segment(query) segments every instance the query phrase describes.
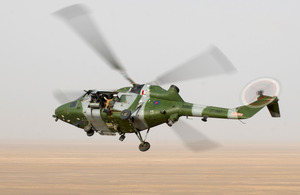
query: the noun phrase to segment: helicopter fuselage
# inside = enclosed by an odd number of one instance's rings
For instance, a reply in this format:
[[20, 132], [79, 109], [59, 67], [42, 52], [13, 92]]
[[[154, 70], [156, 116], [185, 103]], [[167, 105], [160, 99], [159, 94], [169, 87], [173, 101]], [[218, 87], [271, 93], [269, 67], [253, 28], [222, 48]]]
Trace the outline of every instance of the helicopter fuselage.
[[244, 106], [232, 109], [194, 104], [185, 102], [179, 94], [179, 90], [176, 86], [172, 85], [166, 90], [156, 85], [138, 85], [136, 84], [132, 87], [125, 87], [115, 91], [104, 91], [92, 90], [88, 91], [81, 97], [76, 100], [63, 105], [56, 109], [54, 117], [68, 123], [83, 129], [87, 132], [92, 131], [98, 132], [102, 135], [114, 135], [117, 133], [133, 133], [154, 127], [161, 124], [166, 123], [171, 126], [182, 116], [188, 116], [203, 117], [202, 121], [206, 121], [208, 117], [210, 118], [219, 118], [240, 119], [249, 118], [262, 108], [265, 104], [270, 102], [269, 98], [258, 100], [262, 102], [255, 108], [250, 108]]
[[[168, 123], [170, 126], [177, 121], [180, 116], [191, 116], [193, 104], [184, 102], [178, 93], [179, 89], [175, 86], [172, 85], [169, 90], [165, 90], [158, 86], [154, 85], [135, 85], [132, 87], [125, 87], [115, 91], [105, 91], [91, 90], [76, 100], [63, 105], [56, 109], [54, 117], [68, 123], [83, 129], [86, 131], [93, 130], [103, 135], [114, 135], [117, 133], [133, 133], [137, 131], [145, 130], [163, 123]], [[124, 117], [123, 112], [127, 111], [127, 116]]]

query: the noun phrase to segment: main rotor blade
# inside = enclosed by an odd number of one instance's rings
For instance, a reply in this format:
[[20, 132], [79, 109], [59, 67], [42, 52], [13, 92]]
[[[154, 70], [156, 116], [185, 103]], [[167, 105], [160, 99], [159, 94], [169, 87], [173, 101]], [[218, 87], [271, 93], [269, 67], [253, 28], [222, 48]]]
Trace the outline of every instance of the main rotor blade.
[[219, 147], [219, 144], [216, 143], [211, 140], [203, 134], [198, 131], [194, 128], [187, 124], [187, 123], [183, 121], [179, 121], [172, 126], [172, 127], [174, 131], [183, 142], [187, 148], [195, 152], [199, 152], [208, 150], [213, 149]]
[[221, 74], [235, 72], [236, 70], [232, 63], [229, 60], [217, 47], [212, 46], [201, 54], [195, 58], [162, 75], [155, 80], [154, 83], [159, 84], [165, 84], [197, 78], [201, 78]]
[[99, 55], [106, 60], [109, 65], [113, 68], [117, 70], [130, 82], [134, 84], [133, 80], [129, 77], [126, 71], [117, 59], [103, 37], [100, 32], [97, 28], [92, 18], [87, 14], [91, 13], [84, 5], [77, 4], [61, 9], [54, 13], [54, 15], [58, 16], [64, 20], [87, 44]]
[[69, 92], [71, 91], [67, 92], [63, 92], [63, 91], [59, 89], [56, 89], [52, 91], [54, 98], [61, 104], [65, 104], [65, 103], [73, 101], [84, 95], [84, 92], [75, 91]]
[[65, 94], [66, 93], [64, 93], [59, 89], [54, 89], [52, 93], [54, 97], [60, 104], [64, 104], [71, 101]]

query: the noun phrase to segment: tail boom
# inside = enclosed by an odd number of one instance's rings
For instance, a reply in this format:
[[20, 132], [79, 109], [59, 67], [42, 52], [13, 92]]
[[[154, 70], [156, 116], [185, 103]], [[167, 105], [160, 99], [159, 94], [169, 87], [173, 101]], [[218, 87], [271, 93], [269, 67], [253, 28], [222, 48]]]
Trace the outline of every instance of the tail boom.
[[248, 105], [241, 106], [236, 108], [230, 108], [232, 109], [217, 107], [209, 106], [205, 106], [193, 104], [192, 108], [192, 112], [190, 116], [202, 117], [213, 118], [217, 118], [238, 119], [246, 119], [250, 118], [266, 106], [267, 106], [269, 110], [272, 117], [280, 117], [280, 113], [278, 103], [278, 99], [276, 96], [272, 97], [268, 96], [262, 96], [258, 98], [258, 100]]

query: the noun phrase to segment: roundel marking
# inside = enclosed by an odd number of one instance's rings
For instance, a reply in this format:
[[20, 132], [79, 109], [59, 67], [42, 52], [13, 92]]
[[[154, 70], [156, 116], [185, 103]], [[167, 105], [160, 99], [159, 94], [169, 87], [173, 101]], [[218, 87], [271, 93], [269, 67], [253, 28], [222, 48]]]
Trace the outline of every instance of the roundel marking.
[[154, 103], [154, 105], [158, 105], [160, 102], [157, 100], [155, 100]]

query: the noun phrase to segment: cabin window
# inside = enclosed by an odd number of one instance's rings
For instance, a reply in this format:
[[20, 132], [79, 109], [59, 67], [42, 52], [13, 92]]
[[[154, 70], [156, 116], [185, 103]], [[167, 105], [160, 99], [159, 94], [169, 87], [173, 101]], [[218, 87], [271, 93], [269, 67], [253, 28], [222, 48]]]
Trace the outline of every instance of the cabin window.
[[77, 102], [78, 101], [74, 101], [70, 103], [70, 106], [71, 108], [76, 106]]
[[122, 95], [119, 100], [119, 102], [126, 102], [127, 100], [126, 95]]

